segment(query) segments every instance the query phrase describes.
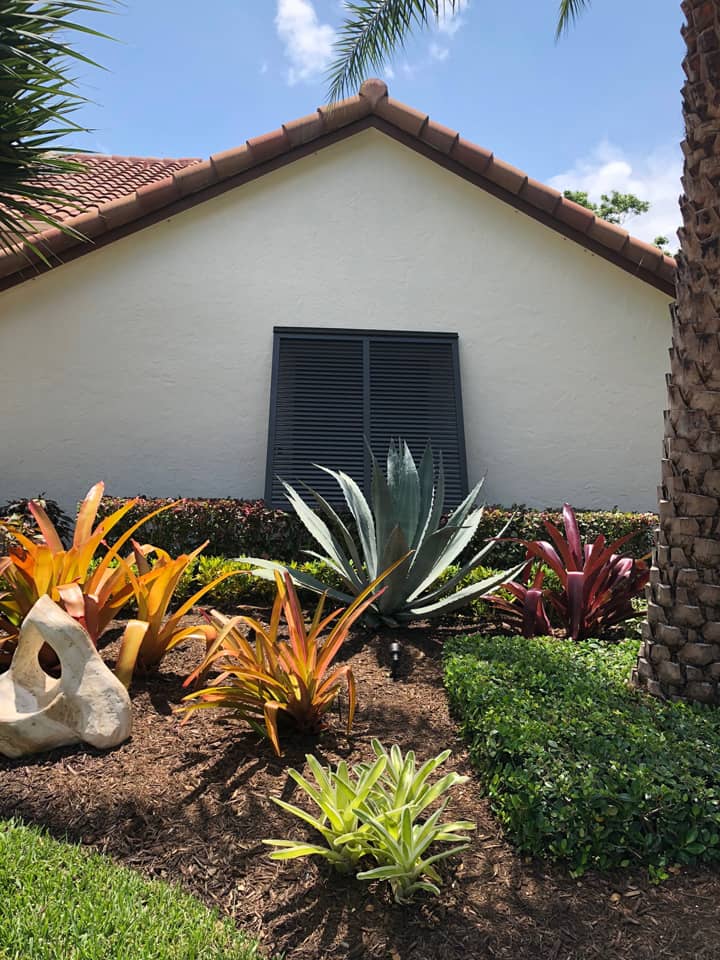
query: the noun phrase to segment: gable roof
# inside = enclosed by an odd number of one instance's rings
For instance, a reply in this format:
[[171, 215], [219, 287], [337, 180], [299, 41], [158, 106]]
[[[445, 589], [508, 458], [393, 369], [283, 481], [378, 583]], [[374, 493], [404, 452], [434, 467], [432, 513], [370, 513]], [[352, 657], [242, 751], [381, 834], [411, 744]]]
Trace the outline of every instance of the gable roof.
[[65, 262], [242, 184], [370, 126], [381, 131], [673, 297], [676, 262], [656, 247], [631, 236], [628, 232], [595, 216], [591, 211], [563, 197], [561, 193], [537, 181], [420, 112], [389, 97], [385, 82], [375, 79], [364, 82], [357, 95], [293, 121], [233, 149], [211, 155], [208, 160], [185, 159], [173, 160], [94, 156], [82, 157], [88, 172], [55, 177], [59, 187], [82, 196], [88, 201], [79, 214], [61, 206], [54, 209], [66, 224], [91, 240], [91, 244], [53, 229], [44, 231], [32, 240], [45, 251], [52, 266], [38, 262], [30, 250], [0, 251], [0, 289], [20, 283]]

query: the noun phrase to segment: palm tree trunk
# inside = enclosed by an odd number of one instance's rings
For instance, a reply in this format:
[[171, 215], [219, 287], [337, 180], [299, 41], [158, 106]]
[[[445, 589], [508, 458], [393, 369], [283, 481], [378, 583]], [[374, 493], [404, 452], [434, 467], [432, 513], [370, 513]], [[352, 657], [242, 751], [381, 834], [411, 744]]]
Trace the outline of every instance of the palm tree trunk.
[[660, 525], [648, 592], [648, 620], [643, 626], [643, 643], [632, 680], [654, 695], [720, 704], [720, 0], [684, 0], [686, 55], [683, 66], [687, 78], [682, 91], [685, 128], [681, 244], [677, 276], [677, 303], [673, 311], [673, 338], [670, 352], [671, 372], [668, 381], [669, 409], [665, 416], [665, 435], [659, 508]]

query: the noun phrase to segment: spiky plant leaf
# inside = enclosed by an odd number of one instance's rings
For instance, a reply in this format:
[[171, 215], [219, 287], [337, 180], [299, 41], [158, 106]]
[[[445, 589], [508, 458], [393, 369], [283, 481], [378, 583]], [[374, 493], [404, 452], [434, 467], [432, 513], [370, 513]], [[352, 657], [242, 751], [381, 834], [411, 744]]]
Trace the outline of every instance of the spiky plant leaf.
[[402, 46], [414, 28], [426, 26], [429, 21], [437, 18], [445, 10], [454, 11], [460, 0], [354, 0], [347, 0], [345, 5], [349, 15], [347, 21], [341, 26], [335, 46], [337, 57], [329, 72], [330, 83], [329, 102], [337, 100], [351, 92], [355, 92], [370, 68], [379, 73], [387, 63], [393, 52]]

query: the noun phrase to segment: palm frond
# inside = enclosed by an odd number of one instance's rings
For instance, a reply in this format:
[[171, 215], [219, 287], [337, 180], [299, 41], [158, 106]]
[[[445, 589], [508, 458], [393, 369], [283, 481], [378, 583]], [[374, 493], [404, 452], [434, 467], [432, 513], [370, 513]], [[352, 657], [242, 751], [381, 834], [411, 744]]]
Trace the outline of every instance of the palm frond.
[[53, 227], [75, 236], [80, 236], [61, 222], [53, 213], [53, 207], [80, 205], [80, 199], [46, 181], [50, 177], [84, 170], [83, 164], [67, 156], [85, 152], [64, 142], [65, 137], [89, 131], [70, 116], [87, 100], [79, 91], [69, 68], [74, 63], [98, 65], [70, 44], [66, 37], [76, 34], [109, 39], [106, 35], [77, 20], [84, 15], [113, 12], [120, 0], [3, 0], [0, 10], [0, 249], [28, 249], [47, 263], [47, 255], [30, 239], [41, 230]]
[[569, 29], [572, 23], [577, 20], [583, 11], [590, 6], [591, 0], [560, 0], [560, 4], [558, 14], [558, 21], [556, 31], [556, 40]]
[[335, 47], [338, 55], [328, 71], [329, 89], [328, 101], [333, 102], [356, 91], [371, 69], [376, 72], [380, 72], [394, 52], [403, 46], [405, 41], [415, 28], [425, 27], [431, 19], [436, 20], [447, 11], [454, 13], [461, 0], [357, 0], [353, 2], [347, 1], [345, 5], [347, 17], [339, 32]]

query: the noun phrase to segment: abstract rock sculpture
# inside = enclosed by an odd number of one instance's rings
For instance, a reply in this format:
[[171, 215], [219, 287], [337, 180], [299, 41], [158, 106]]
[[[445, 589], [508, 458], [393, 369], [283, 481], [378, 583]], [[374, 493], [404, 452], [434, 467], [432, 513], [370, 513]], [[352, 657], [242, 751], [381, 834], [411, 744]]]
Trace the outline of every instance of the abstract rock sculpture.
[[[10, 668], [0, 679], [0, 755], [13, 758], [84, 741], [98, 748], [108, 748], [119, 744], [129, 737], [131, 730], [131, 705], [127, 691], [103, 662], [82, 626], [46, 595], [37, 601], [24, 621]], [[39, 665], [38, 656], [45, 642], [55, 651], [61, 666], [61, 677], [50, 677]]]

